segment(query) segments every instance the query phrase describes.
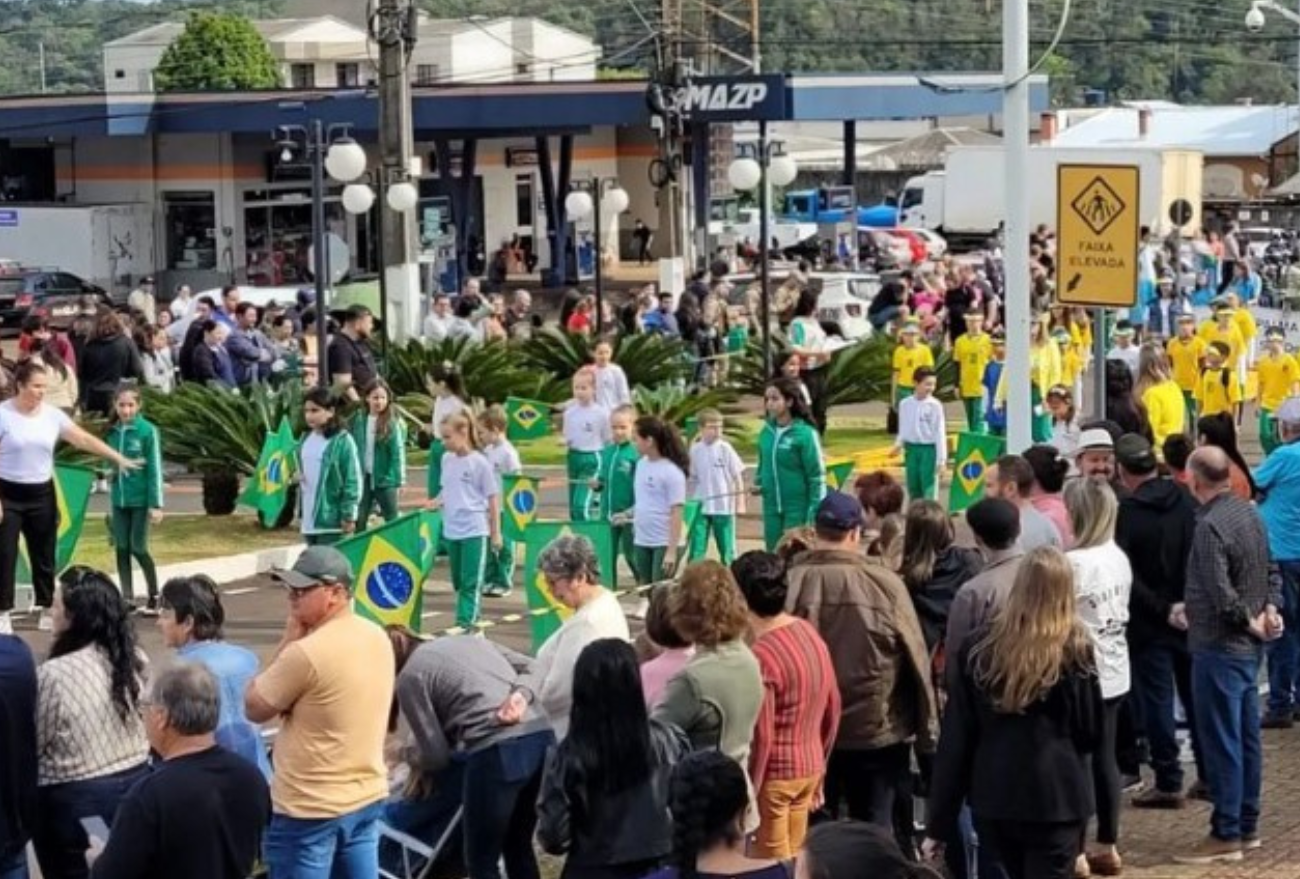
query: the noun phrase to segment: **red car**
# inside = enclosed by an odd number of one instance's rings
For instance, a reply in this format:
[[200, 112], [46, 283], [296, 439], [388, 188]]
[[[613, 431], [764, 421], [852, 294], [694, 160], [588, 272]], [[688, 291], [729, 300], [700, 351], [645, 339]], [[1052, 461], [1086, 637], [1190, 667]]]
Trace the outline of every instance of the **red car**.
[[928, 246], [924, 239], [912, 230], [903, 228], [892, 228], [884, 230], [887, 234], [905, 241], [909, 246], [912, 257], [912, 264], [918, 266], [927, 261], [929, 257]]

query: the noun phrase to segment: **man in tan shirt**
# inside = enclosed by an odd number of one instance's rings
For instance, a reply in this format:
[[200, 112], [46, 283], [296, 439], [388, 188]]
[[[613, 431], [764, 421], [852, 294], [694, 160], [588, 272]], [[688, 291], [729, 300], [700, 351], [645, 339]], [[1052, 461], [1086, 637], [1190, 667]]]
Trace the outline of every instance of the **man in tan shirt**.
[[306, 879], [319, 876], [340, 879], [374, 879], [378, 864], [378, 822], [388, 790], [383, 750], [395, 677], [393, 652], [382, 628], [353, 614], [351, 607], [352, 568], [346, 558], [331, 546], [307, 547], [291, 570], [276, 571], [273, 576], [287, 587], [290, 611], [284, 634], [270, 664], [250, 683], [244, 698], [249, 720], [260, 723], [279, 718], [282, 727], [275, 745], [272, 793], [273, 817], [265, 839], [265, 856], [271, 879]]

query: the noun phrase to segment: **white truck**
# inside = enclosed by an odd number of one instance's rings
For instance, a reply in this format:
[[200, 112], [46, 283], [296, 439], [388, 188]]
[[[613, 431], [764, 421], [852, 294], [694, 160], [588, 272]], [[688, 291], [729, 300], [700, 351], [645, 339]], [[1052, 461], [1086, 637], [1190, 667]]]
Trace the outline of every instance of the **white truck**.
[[121, 299], [138, 279], [155, 271], [159, 263], [155, 249], [154, 216], [151, 206], [141, 203], [94, 205], [32, 205], [0, 203], [0, 258], [14, 260], [25, 266], [56, 267], [102, 287], [115, 299]]
[[[1179, 228], [1186, 235], [1201, 227], [1203, 155], [1198, 151], [1149, 148], [1071, 148], [1038, 146], [1031, 148], [1029, 166], [1024, 171], [1030, 182], [1030, 217], [1033, 224], [1057, 225], [1056, 168], [1062, 164], [1105, 165], [1131, 165], [1140, 168], [1140, 224], [1162, 233], [1172, 231], [1168, 208], [1177, 199], [1186, 199], [1194, 209], [1190, 221]], [[993, 146], [954, 147], [947, 155], [944, 169], [908, 179], [900, 205], [900, 226], [936, 231], [951, 243], [954, 239], [979, 245], [995, 234], [1006, 219], [1005, 195], [1006, 183], [1003, 147]]]

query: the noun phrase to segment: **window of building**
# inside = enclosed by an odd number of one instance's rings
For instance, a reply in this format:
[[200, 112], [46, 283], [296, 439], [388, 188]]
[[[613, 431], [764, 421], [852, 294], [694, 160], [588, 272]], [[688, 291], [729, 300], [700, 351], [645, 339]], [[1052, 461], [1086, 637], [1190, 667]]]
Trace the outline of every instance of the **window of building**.
[[121, 69], [116, 69], [114, 73], [114, 79], [125, 79], [126, 75], [125, 70]]
[[436, 64], [418, 64], [416, 67], [416, 77], [415, 84], [420, 85], [433, 85], [437, 83], [439, 76], [439, 66]]
[[533, 174], [516, 176], [516, 210], [517, 218], [516, 225], [520, 227], [532, 227], [534, 222], [534, 197]]
[[214, 193], [207, 191], [171, 191], [163, 193], [167, 269], [172, 270], [215, 270], [217, 266], [217, 245], [215, 199]]
[[290, 67], [290, 73], [291, 87], [297, 89], [304, 89], [315, 88], [315, 65], [311, 64], [292, 64]]
[[349, 88], [357, 87], [361, 86], [360, 69], [359, 64], [355, 63], [340, 63], [336, 65], [336, 87]]
[[516, 73], [520, 76], [526, 76], [531, 73], [530, 64], [524, 62], [516, 64]]

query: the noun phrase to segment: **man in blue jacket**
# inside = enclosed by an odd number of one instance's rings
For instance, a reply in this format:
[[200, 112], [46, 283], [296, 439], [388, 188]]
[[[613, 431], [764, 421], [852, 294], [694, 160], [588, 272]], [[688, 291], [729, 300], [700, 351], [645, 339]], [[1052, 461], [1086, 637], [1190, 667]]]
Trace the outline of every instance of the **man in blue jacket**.
[[258, 307], [251, 303], [242, 303], [235, 307], [235, 323], [226, 342], [226, 349], [230, 356], [236, 382], [241, 388], [268, 379], [274, 355], [270, 343], [257, 327], [258, 321]]

